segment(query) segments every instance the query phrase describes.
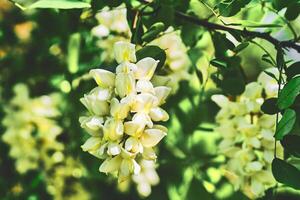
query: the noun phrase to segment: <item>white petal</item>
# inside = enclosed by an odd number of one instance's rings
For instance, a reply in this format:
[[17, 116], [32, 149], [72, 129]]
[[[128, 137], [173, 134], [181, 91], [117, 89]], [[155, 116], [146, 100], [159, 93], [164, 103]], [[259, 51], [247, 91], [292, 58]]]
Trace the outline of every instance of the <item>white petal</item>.
[[114, 86], [115, 78], [115, 74], [109, 71], [101, 69], [93, 69], [88, 73], [90, 73], [98, 85], [105, 88], [109, 87], [113, 87]]
[[122, 98], [129, 94], [134, 92], [135, 90], [135, 80], [132, 74], [130, 73], [118, 73], [116, 77], [116, 91], [118, 95]]
[[169, 116], [167, 112], [161, 108], [159, 107], [155, 107], [157, 108], [152, 108], [150, 111], [149, 115], [153, 121], [167, 121], [169, 118]]
[[121, 63], [125, 61], [136, 62], [135, 49], [135, 45], [128, 42], [121, 41], [114, 43], [114, 52], [115, 58], [118, 63]]
[[121, 103], [117, 100], [119, 99], [113, 98], [111, 101], [111, 108], [110, 112], [112, 116], [116, 119], [125, 119], [127, 116], [129, 112], [130, 108], [128, 104], [126, 103]]
[[227, 97], [223, 95], [212, 95], [212, 98], [211, 96], [212, 101], [214, 101], [218, 106], [222, 108], [222, 107], [226, 107], [227, 106], [229, 101]]
[[119, 144], [118, 143], [110, 142], [108, 145], [108, 149], [107, 151], [108, 155], [113, 155], [113, 156], [117, 155], [121, 153], [121, 148]]
[[140, 140], [144, 147], [152, 147], [158, 144], [163, 137], [166, 136], [166, 133], [158, 129], [146, 129], [142, 135], [140, 139]]
[[170, 93], [171, 92], [171, 88], [164, 86], [159, 86], [154, 88], [155, 94], [155, 95], [158, 99], [158, 105], [160, 105], [164, 104], [166, 99]]
[[150, 57], [146, 57], [137, 62], [137, 69], [134, 74], [135, 74], [135, 78], [137, 79], [150, 80], [152, 78], [156, 68], [159, 61], [157, 61], [154, 59]]
[[154, 94], [154, 89], [152, 83], [148, 80], [138, 80], [136, 84], [136, 88], [137, 92], [148, 93], [150, 93]]
[[142, 132], [145, 126], [144, 124], [135, 122], [133, 121], [129, 121], [124, 123], [124, 132], [129, 135], [132, 136], [136, 136], [136, 137], [140, 135]]
[[81, 146], [81, 147], [83, 151], [93, 151], [99, 148], [101, 144], [101, 138], [97, 137], [91, 137], [82, 145]]
[[114, 156], [116, 157], [106, 159], [101, 165], [99, 169], [100, 172], [107, 173], [113, 172], [118, 170], [120, 167], [122, 161], [122, 157], [120, 156]]

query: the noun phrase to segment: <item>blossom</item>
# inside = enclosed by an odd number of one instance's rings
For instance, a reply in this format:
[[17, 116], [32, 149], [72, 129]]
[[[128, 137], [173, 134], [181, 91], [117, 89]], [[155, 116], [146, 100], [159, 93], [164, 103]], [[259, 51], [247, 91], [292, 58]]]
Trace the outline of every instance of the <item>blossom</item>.
[[[212, 100], [221, 108], [216, 117], [218, 125], [214, 130], [221, 134], [222, 139], [219, 145], [219, 152], [223, 154], [227, 159], [226, 163], [223, 167], [224, 174], [233, 185], [235, 189], [240, 189], [251, 199], [263, 196], [265, 191], [276, 184], [276, 182], [272, 175], [271, 169], [271, 165], [274, 155], [274, 146], [275, 140], [273, 136], [275, 130], [276, 116], [264, 114], [260, 109], [264, 99], [276, 96], [275, 90], [278, 86], [276, 81], [271, 81], [263, 71], [258, 77], [258, 81], [247, 84], [244, 92], [234, 100], [230, 99], [223, 95], [213, 95]], [[282, 155], [282, 148], [279, 143], [277, 146], [277, 154]], [[276, 69], [273, 68], [268, 70], [276, 75]]]
[[167, 134], [167, 129], [163, 126], [154, 123], [168, 120], [169, 116], [161, 107], [165, 102], [168, 95], [171, 89], [165, 86], [154, 86], [151, 81], [154, 75], [155, 70], [159, 61], [149, 57], [137, 61], [135, 53], [135, 45], [130, 43], [121, 41], [114, 44], [114, 54], [117, 62], [116, 73], [111, 72], [101, 69], [93, 69], [90, 72], [98, 86], [80, 100], [87, 109], [89, 114], [80, 118], [81, 127], [87, 130], [91, 137], [81, 146], [83, 150], [99, 158], [104, 160], [100, 166], [99, 171], [105, 173], [117, 174], [119, 182], [125, 181], [133, 175], [141, 173], [141, 167], [136, 160], [144, 159], [155, 160], [156, 156], [153, 149]]
[[64, 145], [56, 140], [56, 137], [61, 134], [62, 130], [53, 119], [60, 114], [57, 107], [59, 98], [56, 94], [46, 95], [40, 97], [32, 98], [29, 97], [29, 92], [27, 86], [23, 84], [19, 84], [14, 87], [15, 96], [9, 103], [5, 110], [6, 115], [1, 123], [7, 128], [1, 139], [10, 146], [9, 155], [17, 161], [15, 163], [17, 171], [22, 174], [27, 172], [29, 170], [38, 168], [40, 160], [43, 160], [45, 167], [48, 168], [54, 163], [58, 162], [60, 160], [56, 155], [60, 154], [64, 147]]
[[[184, 80], [188, 80], [191, 76], [188, 72], [191, 62], [187, 54], [187, 48], [182, 41], [180, 35], [180, 31], [174, 31], [174, 27], [169, 27], [165, 32], [165, 33], [156, 39], [149, 43], [149, 45], [156, 45], [165, 50], [166, 54], [166, 60], [164, 70], [164, 76], [159, 76], [155, 75], [152, 82], [155, 85], [164, 85], [172, 89], [171, 93], [174, 94], [178, 90], [179, 86], [179, 82]], [[112, 62], [114, 58], [118, 61], [118, 57], [113, 57], [113, 44], [118, 41], [130, 42], [131, 33], [130, 28], [127, 21], [126, 14], [127, 11], [124, 5], [121, 5], [113, 10], [109, 10], [106, 6], [101, 12], [97, 13], [96, 18], [100, 24], [92, 29], [91, 33], [98, 38], [97, 44], [103, 51], [102, 55], [102, 59], [108, 62]], [[132, 62], [136, 62], [133, 59]]]

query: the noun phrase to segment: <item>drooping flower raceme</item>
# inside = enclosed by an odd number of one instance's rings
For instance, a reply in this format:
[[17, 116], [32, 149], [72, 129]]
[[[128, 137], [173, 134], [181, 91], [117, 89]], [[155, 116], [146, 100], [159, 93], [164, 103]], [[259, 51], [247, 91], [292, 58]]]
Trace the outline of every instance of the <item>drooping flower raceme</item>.
[[139, 174], [141, 170], [141, 166], [137, 163], [138, 159], [156, 160], [156, 155], [153, 149], [167, 133], [167, 128], [154, 123], [161, 121], [167, 121], [169, 117], [166, 111], [160, 107], [165, 101], [171, 89], [165, 86], [158, 86], [154, 87], [151, 81], [156, 68], [159, 61], [149, 57], [144, 58], [136, 62], [135, 45], [125, 42], [117, 42], [114, 46], [114, 52], [115, 58], [119, 65], [116, 67], [116, 73], [101, 69], [93, 69], [90, 72], [98, 86], [93, 89], [89, 94], [84, 95], [81, 101], [89, 112], [89, 116], [80, 117], [80, 121], [81, 125], [91, 136], [82, 146], [83, 151], [87, 151], [97, 157], [104, 160], [99, 169], [100, 172], [116, 174], [120, 183], [135, 174]]
[[[55, 138], [61, 133], [62, 129], [56, 123], [52, 118], [58, 116], [59, 112], [57, 108], [58, 102], [58, 96], [54, 94], [53, 95], [30, 98], [28, 88], [23, 84], [19, 84], [14, 87], [15, 96], [5, 109], [6, 116], [4, 118], [2, 122], [6, 129], [5, 133], [3, 134], [2, 138], [5, 143], [9, 144], [10, 148], [9, 155], [16, 160], [16, 168], [19, 173], [25, 173], [29, 170], [38, 168], [40, 160], [43, 160], [43, 165], [47, 168], [53, 165], [53, 163], [62, 161], [58, 158], [64, 148], [63, 144], [58, 142]], [[53, 152], [50, 155], [49, 152]]]
[[[25, 174], [30, 170], [37, 169], [42, 171], [48, 193], [52, 196], [54, 200], [76, 199], [85, 200], [90, 199], [89, 195], [78, 179], [83, 176], [85, 170], [81, 163], [73, 158], [64, 154], [64, 145], [57, 140], [57, 136], [61, 134], [62, 128], [56, 122], [54, 118], [60, 115], [58, 104], [61, 98], [58, 94], [54, 94], [31, 98], [29, 95], [28, 87], [24, 84], [17, 84], [14, 88], [15, 95], [8, 105], [5, 109], [6, 114], [2, 122], [6, 129], [2, 137], [3, 141], [7, 143], [10, 147], [9, 155], [16, 160], [16, 170], [21, 174]], [[64, 183], [69, 179], [73, 180], [69, 185]], [[66, 193], [65, 190], [73, 191], [72, 194]]]
[[[169, 27], [163, 35], [152, 41], [149, 45], [156, 45], [165, 50], [166, 54], [165, 76], [155, 76], [154, 80], [160, 84], [164, 83], [165, 84], [172, 89], [171, 93], [175, 93], [179, 86], [179, 82], [183, 80], [188, 80], [191, 76], [188, 72], [191, 63], [187, 54], [187, 48], [181, 40], [179, 31], [174, 31], [174, 27]], [[113, 10], [111, 10], [107, 7], [102, 10], [96, 16], [96, 18], [99, 23], [97, 26], [92, 29], [92, 34], [101, 39], [96, 43], [100, 48], [104, 50], [102, 54], [102, 59], [110, 63], [113, 59], [113, 44], [118, 41], [123, 41], [130, 42], [131, 32], [127, 21], [126, 14], [127, 11], [125, 5], [121, 5]]]
[[[251, 199], [263, 196], [265, 190], [275, 185], [276, 182], [272, 175], [271, 168], [271, 164], [274, 154], [274, 146], [275, 140], [273, 136], [275, 130], [276, 116], [264, 114], [260, 108], [265, 99], [277, 96], [278, 83], [262, 71], [258, 78], [258, 81], [247, 84], [244, 93], [234, 99], [221, 95], [213, 95], [212, 100], [216, 102], [221, 108], [216, 117], [216, 121], [220, 125], [214, 130], [221, 134], [222, 140], [219, 145], [219, 150], [227, 159], [226, 163], [223, 167], [225, 175], [233, 185], [235, 189], [240, 189]], [[282, 155], [282, 148], [279, 143], [277, 146], [277, 153]], [[274, 68], [268, 70], [274, 74], [278, 75], [278, 71]]]

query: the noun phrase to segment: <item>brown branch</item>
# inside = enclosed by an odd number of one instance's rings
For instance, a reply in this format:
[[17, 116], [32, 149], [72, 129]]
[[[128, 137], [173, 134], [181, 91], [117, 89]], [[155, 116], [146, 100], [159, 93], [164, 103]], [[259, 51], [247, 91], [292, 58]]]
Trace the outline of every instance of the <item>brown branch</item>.
[[218, 24], [212, 23], [205, 20], [194, 17], [178, 11], [175, 11], [175, 15], [178, 19], [182, 19], [194, 24], [205, 27], [206, 28], [210, 30], [218, 30], [229, 31], [227, 32], [233, 31], [241, 33], [242, 36], [247, 37], [254, 37], [263, 39], [268, 41], [274, 45], [277, 48], [281, 47], [282, 48], [290, 48], [294, 49], [298, 52], [300, 53], [300, 45], [297, 45], [295, 41], [293, 40], [288, 40], [282, 41], [278, 40], [270, 35], [270, 33], [266, 32], [261, 32], [251, 31], [244, 29], [242, 30], [229, 27]]

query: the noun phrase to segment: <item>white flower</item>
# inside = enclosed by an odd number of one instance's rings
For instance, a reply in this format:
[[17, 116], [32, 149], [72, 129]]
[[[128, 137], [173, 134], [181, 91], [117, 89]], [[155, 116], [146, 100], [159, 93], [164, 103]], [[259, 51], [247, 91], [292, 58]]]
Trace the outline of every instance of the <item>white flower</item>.
[[136, 160], [141, 158], [153, 160], [157, 157], [153, 149], [167, 134], [167, 128], [153, 123], [168, 120], [169, 116], [160, 106], [165, 103], [166, 99], [169, 94], [171, 89], [165, 86], [158, 86], [154, 87], [151, 81], [155, 71], [158, 61], [149, 57], [144, 58], [135, 64], [136, 60], [134, 45], [126, 42], [117, 42], [114, 46], [115, 58], [119, 64], [116, 69], [116, 73], [100, 69], [94, 69], [90, 72], [98, 86], [80, 100], [90, 113], [88, 115], [80, 118], [81, 127], [87, 130], [91, 137], [82, 145], [82, 149], [99, 158], [105, 160], [101, 165], [99, 169], [100, 172], [117, 174], [119, 182], [123, 182], [129, 178], [134, 174], [140, 174], [141, 168]]

